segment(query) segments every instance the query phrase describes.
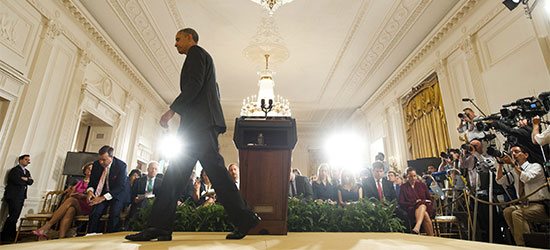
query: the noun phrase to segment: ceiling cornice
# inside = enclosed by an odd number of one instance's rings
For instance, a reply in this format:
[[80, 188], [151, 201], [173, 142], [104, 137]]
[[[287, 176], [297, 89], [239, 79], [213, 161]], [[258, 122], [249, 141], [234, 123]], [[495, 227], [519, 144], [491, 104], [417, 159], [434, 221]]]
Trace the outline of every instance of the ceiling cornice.
[[[404, 76], [408, 74], [411, 69], [425, 56], [434, 48], [436, 44], [444, 38], [448, 34], [454, 32], [457, 25], [475, 9], [474, 7], [481, 1], [478, 0], [466, 0], [453, 15], [450, 15], [438, 29], [428, 36], [429, 38], [419, 45], [415, 51], [406, 59], [388, 79], [390, 79], [380, 86], [371, 97], [362, 105], [360, 109], [363, 110], [367, 109], [372, 105], [378, 104], [384, 96], [388, 94]], [[478, 29], [494, 17], [495, 13], [501, 12], [502, 8], [498, 8], [498, 12], [493, 12], [482, 20], [482, 21], [475, 26]], [[459, 42], [454, 46], [453, 50], [459, 46]]]
[[407, 33], [418, 18], [419, 18], [433, 0], [418, 0], [416, 1], [401, 1], [395, 8], [386, 20], [381, 29], [377, 32], [377, 36], [367, 48], [357, 65], [351, 73], [334, 99], [332, 103], [330, 110], [326, 110], [321, 120], [323, 124], [329, 118], [329, 114], [333, 109], [337, 108], [335, 104], [338, 102], [350, 100], [374, 70], [376, 70], [386, 57], [396, 46]]
[[177, 78], [171, 79], [167, 76], [174, 76], [179, 74], [176, 66], [177, 64], [169, 54], [166, 47], [166, 42], [161, 39], [159, 29], [152, 22], [151, 16], [144, 6], [139, 1], [117, 0], [108, 0], [109, 4], [138, 45], [149, 60], [152, 66], [163, 79], [164, 85], [167, 88], [173, 93], [176, 93], [180, 90], [175, 86], [179, 86], [179, 82], [175, 81]]
[[[59, 0], [66, 9], [72, 16], [76, 23], [80, 24], [83, 28], [98, 45], [112, 58], [114, 63], [120, 66], [122, 70], [126, 73], [133, 82], [134, 85], [136, 85], [158, 105], [163, 108], [168, 105], [152, 87], [147, 81], [131, 63], [129, 59], [124, 55], [114, 42], [107, 40], [108, 35], [94, 22], [90, 21], [93, 19], [90, 14], [84, 11], [86, 9], [78, 2], [75, 3], [73, 0]], [[28, 0], [35, 8], [44, 10], [45, 8], [36, 0]], [[87, 49], [82, 46], [83, 42], [76, 42], [75, 45], [84, 50]], [[50, 16], [45, 16], [49, 19], [53, 18]], [[65, 28], [64, 33], [69, 33]], [[44, 15], [48, 12], [41, 12]]]

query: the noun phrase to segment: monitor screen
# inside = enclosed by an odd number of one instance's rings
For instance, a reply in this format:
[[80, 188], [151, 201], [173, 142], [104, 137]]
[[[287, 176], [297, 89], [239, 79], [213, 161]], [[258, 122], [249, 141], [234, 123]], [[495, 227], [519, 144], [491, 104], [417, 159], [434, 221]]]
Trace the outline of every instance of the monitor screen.
[[67, 154], [63, 170], [63, 174], [66, 175], [83, 176], [82, 170], [81, 170], [84, 165], [84, 164], [98, 160], [98, 158], [97, 153], [87, 152], [67, 152]]

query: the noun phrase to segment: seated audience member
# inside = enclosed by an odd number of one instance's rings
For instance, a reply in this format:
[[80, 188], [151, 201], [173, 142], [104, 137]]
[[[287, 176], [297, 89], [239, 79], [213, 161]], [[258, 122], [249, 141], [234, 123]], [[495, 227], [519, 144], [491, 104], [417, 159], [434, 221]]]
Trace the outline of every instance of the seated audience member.
[[[547, 182], [541, 165], [537, 163], [531, 163], [527, 161], [528, 153], [525, 153], [521, 147], [516, 145], [511, 148], [512, 158], [508, 155], [499, 160], [505, 163], [513, 165], [513, 169], [508, 172], [504, 176], [502, 164], [497, 163], [497, 173], [496, 182], [501, 185], [514, 185], [517, 192], [518, 197], [522, 197], [534, 191], [540, 186]], [[529, 222], [542, 221], [549, 219], [549, 214], [547, 208], [545, 208], [545, 201], [550, 201], [550, 194], [547, 188], [543, 188], [528, 198], [525, 205], [512, 205], [503, 210], [504, 216], [517, 245], [521, 246], [525, 245], [523, 234], [530, 232]]]
[[[383, 178], [384, 172], [384, 165], [380, 162], [375, 162], [373, 165], [373, 176], [366, 179], [362, 181], [363, 191], [365, 198], [374, 198], [380, 201], [393, 201], [397, 199], [396, 191], [395, 191], [393, 182], [392, 182], [385, 178]], [[399, 207], [396, 207], [394, 214], [406, 223], [405, 225], [408, 226], [408, 222], [407, 213]], [[392, 179], [395, 179], [395, 172], [389, 171], [387, 176], [393, 175]]]
[[195, 181], [194, 186], [193, 200], [197, 206], [207, 205], [215, 203], [216, 199], [215, 192], [209, 179], [204, 169], [203, 170], [202, 168], [201, 173], [200, 181], [198, 180]]
[[418, 234], [422, 225], [428, 236], [433, 236], [433, 227], [431, 219], [430, 219], [433, 214], [433, 202], [427, 187], [424, 183], [418, 181], [417, 175], [415, 170], [409, 167], [406, 172], [407, 174], [407, 182], [401, 185], [399, 195], [399, 204], [401, 208], [407, 211], [410, 220], [417, 221], [412, 231]]
[[384, 168], [383, 167], [384, 173], [384, 177], [386, 177], [388, 172], [389, 172], [390, 167], [388, 162], [384, 161], [385, 157], [385, 155], [381, 152], [379, 152], [375, 157], [375, 162], [380, 162], [382, 163]]
[[181, 206], [187, 201], [193, 201], [194, 187], [194, 181], [195, 171], [193, 171], [189, 178], [190, 178], [190, 181], [187, 182], [187, 186], [181, 188], [185, 189], [184, 190], [181, 195], [177, 202], [178, 207], [179, 206]]
[[330, 170], [330, 176], [333, 183], [336, 187], [340, 185], [340, 170], [337, 168], [333, 166]]
[[399, 175], [396, 175], [394, 183], [395, 191], [396, 189], [396, 195], [398, 199], [399, 197], [399, 191], [401, 186], [403, 182], [403, 178]]
[[395, 171], [391, 170], [390, 170], [387, 175], [387, 179], [391, 182], [394, 190], [395, 190], [396, 194], [396, 198], [397, 198], [399, 185], [396, 184], [398, 175], [397, 174]]
[[72, 225], [74, 217], [78, 215], [87, 215], [91, 212], [91, 207], [86, 200], [86, 191], [90, 178], [91, 171], [93, 162], [85, 164], [82, 168], [82, 171], [85, 176], [83, 180], [81, 180], [75, 185], [68, 188], [65, 200], [54, 213], [49, 221], [48, 221], [41, 227], [32, 233], [39, 237], [45, 237], [52, 226], [59, 222], [59, 238], [64, 238], [68, 230]]
[[291, 197], [295, 197], [299, 198], [302, 194], [303, 195], [303, 199], [308, 200], [314, 197], [313, 196], [312, 186], [306, 176], [297, 175], [293, 172], [290, 173], [289, 190], [289, 196]]
[[383, 177], [384, 175], [384, 165], [380, 162], [373, 162], [373, 176], [363, 180], [362, 183], [364, 197], [368, 198], [372, 197], [382, 201], [383, 200], [391, 201], [397, 199], [395, 191], [393, 187], [393, 183]]
[[149, 199], [157, 195], [159, 191], [162, 184], [162, 178], [158, 177], [158, 173], [159, 165], [157, 161], [152, 161], [148, 164], [147, 171], [147, 175], [135, 180], [131, 190], [131, 203], [132, 205], [130, 210], [129, 217], [131, 218], [142, 208], [146, 207], [149, 203]]
[[108, 232], [114, 232], [119, 230], [120, 212], [124, 204], [128, 203], [130, 198], [130, 193], [126, 169], [126, 163], [113, 156], [114, 150], [112, 147], [106, 145], [101, 148], [98, 153], [98, 160], [93, 163], [90, 179], [87, 190], [87, 202], [92, 206], [92, 210], [89, 215], [88, 232], [90, 234], [103, 232], [99, 226], [100, 217], [107, 211], [107, 207], [110, 207], [109, 211]]
[[433, 185], [437, 185], [437, 183], [434, 176], [432, 176], [432, 174], [437, 172], [434, 166], [433, 165], [429, 165], [428, 168], [428, 170], [426, 174], [426, 183], [425, 183], [428, 187]]
[[341, 183], [338, 189], [338, 203], [343, 207], [352, 202], [358, 201], [359, 199], [363, 197], [362, 193], [362, 189], [355, 179], [355, 177], [350, 170], [346, 169], [342, 171], [340, 183]]
[[138, 169], [132, 169], [128, 176], [129, 180], [130, 187], [133, 187], [134, 181], [137, 179], [141, 178], [141, 171]]
[[312, 186], [313, 192], [313, 198], [316, 202], [320, 202], [327, 201], [336, 204], [335, 200], [335, 192], [336, 194], [335, 188], [329, 175], [329, 171], [330, 169], [328, 164], [324, 163], [318, 167], [317, 176], [319, 177], [314, 181]]
[[239, 177], [239, 167], [234, 163], [232, 163], [228, 165], [228, 171], [230, 175], [233, 179], [238, 189], [240, 188]]

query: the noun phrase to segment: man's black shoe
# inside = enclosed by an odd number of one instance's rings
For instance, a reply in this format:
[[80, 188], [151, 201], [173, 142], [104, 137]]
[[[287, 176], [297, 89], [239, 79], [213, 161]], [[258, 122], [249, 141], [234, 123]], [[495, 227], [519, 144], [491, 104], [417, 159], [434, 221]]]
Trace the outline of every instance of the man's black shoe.
[[171, 232], [165, 230], [153, 228], [147, 228], [139, 233], [135, 234], [128, 235], [124, 238], [131, 241], [149, 241], [155, 239], [159, 241], [171, 241], [172, 239]]
[[246, 225], [242, 226], [226, 236], [226, 239], [241, 239], [245, 237], [248, 233], [248, 231], [258, 225], [261, 220], [261, 218], [255, 213], [253, 213], [253, 216], [250, 222]]

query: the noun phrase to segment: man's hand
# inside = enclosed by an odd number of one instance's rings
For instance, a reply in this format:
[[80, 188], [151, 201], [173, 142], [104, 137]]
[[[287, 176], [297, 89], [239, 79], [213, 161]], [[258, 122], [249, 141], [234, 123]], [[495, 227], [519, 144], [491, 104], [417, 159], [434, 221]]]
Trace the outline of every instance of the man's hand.
[[22, 177], [20, 178], [24, 181], [28, 181], [28, 178], [26, 177]]
[[534, 116], [536, 117], [532, 118], [532, 124], [535, 125], [539, 125], [541, 120], [542, 119], [538, 116]]
[[100, 197], [97, 197], [91, 201], [92, 202], [88, 205], [93, 206], [102, 202], [106, 200], [107, 199], [103, 196], [98, 196]]
[[509, 164], [514, 164], [514, 160], [509, 156], [511, 155], [505, 154], [505, 156], [501, 158], [498, 158], [498, 160], [504, 163]]
[[160, 119], [160, 124], [163, 128], [167, 128], [169, 127], [168, 123], [170, 119], [174, 116], [175, 112], [174, 111], [170, 109], [163, 114]]
[[134, 202], [137, 204], [138, 203], [142, 202], [144, 199], [145, 198], [136, 197]]
[[93, 200], [96, 198], [93, 192], [89, 191], [88, 190], [86, 200], [89, 205], [92, 201]]

